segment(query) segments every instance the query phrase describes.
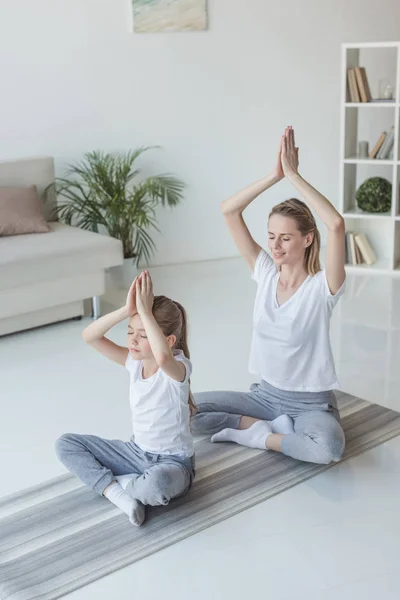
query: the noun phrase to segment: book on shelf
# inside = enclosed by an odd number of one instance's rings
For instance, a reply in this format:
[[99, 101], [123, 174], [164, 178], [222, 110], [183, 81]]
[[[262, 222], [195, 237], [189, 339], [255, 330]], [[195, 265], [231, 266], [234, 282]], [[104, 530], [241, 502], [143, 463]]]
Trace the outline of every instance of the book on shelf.
[[356, 264], [358, 265], [363, 263], [364, 262], [363, 259], [359, 246], [358, 247], [355, 237], [355, 246], [356, 260]]
[[368, 80], [365, 68], [364, 67], [360, 67], [363, 82], [365, 91], [366, 93], [368, 103], [369, 102], [372, 100], [372, 97]]
[[394, 143], [394, 127], [392, 127], [385, 137], [384, 141], [379, 150], [376, 156], [377, 159], [381, 159], [383, 160], [388, 158], [389, 157], [393, 147]]
[[360, 96], [358, 91], [355, 73], [354, 69], [348, 69], [347, 73], [348, 79], [348, 84], [349, 94], [351, 102], [355, 102], [359, 103], [360, 101]]
[[346, 256], [345, 260], [346, 264], [352, 264], [351, 255], [350, 237], [349, 232], [346, 232], [345, 239], [345, 254]]
[[361, 99], [361, 102], [365, 103], [370, 101], [370, 97], [368, 95], [368, 90], [365, 83], [366, 79], [366, 74], [364, 69], [364, 74], [361, 67], [355, 67], [355, 72], [357, 84]]
[[377, 157], [377, 155], [383, 144], [386, 136], [387, 135], [385, 131], [380, 134], [380, 135], [373, 149], [369, 154], [369, 158], [373, 159]]
[[377, 260], [374, 252], [366, 237], [363, 233], [346, 232], [346, 263], [352, 265], [360, 265], [364, 263], [371, 265]]
[[358, 264], [357, 263], [357, 257], [355, 241], [354, 235], [351, 231], [346, 234], [346, 240], [348, 240], [349, 256], [349, 264], [354, 265]]
[[363, 67], [356, 67], [354, 68], [349, 68], [347, 71], [347, 75], [349, 94], [351, 102], [362, 103], [370, 102], [372, 98], [365, 68]]
[[376, 256], [365, 234], [363, 233], [358, 233], [354, 235], [354, 238], [356, 245], [359, 249], [362, 259], [367, 265], [373, 265], [376, 261]]

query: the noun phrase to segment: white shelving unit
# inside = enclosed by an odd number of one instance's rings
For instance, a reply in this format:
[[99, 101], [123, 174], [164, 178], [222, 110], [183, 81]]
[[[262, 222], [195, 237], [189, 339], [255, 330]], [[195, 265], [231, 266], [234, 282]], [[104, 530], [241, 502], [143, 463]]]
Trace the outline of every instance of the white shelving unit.
[[[339, 208], [345, 219], [347, 231], [363, 231], [367, 236], [378, 258], [377, 262], [372, 266], [360, 265], [346, 265], [349, 271], [400, 275], [400, 197], [399, 193], [400, 173], [399, 133], [400, 129], [400, 42], [384, 42], [380, 43], [348, 43], [342, 45], [341, 90], [341, 123]], [[392, 200], [390, 212], [381, 214], [364, 213], [357, 208], [355, 198], [356, 191], [363, 181], [374, 176], [386, 177], [392, 184]], [[373, 98], [378, 98], [378, 82], [380, 78], [388, 79], [393, 87], [395, 97], [393, 101], [383, 102], [351, 103], [349, 95], [347, 81], [347, 70], [358, 66], [365, 66]], [[370, 151], [374, 146], [382, 130], [389, 130], [393, 125], [395, 134], [392, 160], [368, 159], [357, 159], [358, 141], [368, 140]]]

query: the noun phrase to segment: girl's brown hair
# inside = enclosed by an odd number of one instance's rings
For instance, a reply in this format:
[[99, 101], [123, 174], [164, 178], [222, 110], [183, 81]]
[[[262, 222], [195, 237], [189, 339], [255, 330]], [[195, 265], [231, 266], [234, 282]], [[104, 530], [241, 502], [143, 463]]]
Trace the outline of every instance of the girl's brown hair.
[[305, 264], [307, 272], [311, 275], [318, 273], [321, 269], [319, 257], [320, 253], [320, 235], [313, 214], [307, 205], [303, 202], [295, 198], [291, 198], [273, 207], [269, 217], [276, 214], [291, 218], [295, 221], [300, 232], [304, 236], [312, 233], [312, 241], [305, 251]]
[[[182, 350], [186, 358], [190, 359], [190, 354], [188, 346], [188, 321], [186, 312], [181, 304], [164, 296], [155, 296], [153, 306], [153, 314], [160, 328], [166, 337], [173, 335], [176, 337], [175, 349]], [[189, 386], [189, 396], [188, 400], [189, 404], [190, 412], [192, 416], [198, 411], [192, 394]]]

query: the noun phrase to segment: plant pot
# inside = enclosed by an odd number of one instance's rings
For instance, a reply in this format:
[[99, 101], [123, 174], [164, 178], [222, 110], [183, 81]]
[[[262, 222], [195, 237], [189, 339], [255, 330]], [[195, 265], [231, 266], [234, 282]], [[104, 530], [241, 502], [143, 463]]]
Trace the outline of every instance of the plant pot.
[[124, 259], [123, 264], [107, 269], [106, 282], [107, 289], [121, 289], [128, 290], [132, 283], [138, 272], [137, 266], [132, 258], [127, 258], [129, 259]]

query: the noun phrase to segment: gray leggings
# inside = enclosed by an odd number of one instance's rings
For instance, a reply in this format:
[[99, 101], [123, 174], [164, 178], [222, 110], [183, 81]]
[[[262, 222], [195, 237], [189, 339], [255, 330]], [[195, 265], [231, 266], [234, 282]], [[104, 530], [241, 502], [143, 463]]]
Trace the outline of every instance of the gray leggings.
[[145, 452], [133, 442], [124, 442], [120, 440], [108, 440], [97, 436], [76, 434], [64, 434], [56, 441], [56, 448], [57, 456], [70, 472], [74, 474], [88, 486], [100, 495], [117, 476], [129, 474], [136, 474], [129, 486], [129, 494], [147, 506], [167, 505], [171, 499], [189, 492], [194, 476], [194, 457], [188, 458], [183, 458], [175, 456], [161, 455]]
[[226, 391], [205, 392], [194, 395], [199, 411], [192, 419], [192, 432], [197, 433], [215, 434], [225, 428], [237, 429], [242, 415], [262, 420], [271, 421], [284, 413], [293, 418], [295, 433], [283, 436], [281, 447], [282, 453], [302, 461], [316, 463], [327, 464], [333, 461], [339, 461], [343, 453], [345, 445], [345, 437], [341, 424], [335, 396], [332, 391], [320, 392], [294, 392], [277, 389], [262, 380], [260, 384], [253, 384], [249, 393]]

